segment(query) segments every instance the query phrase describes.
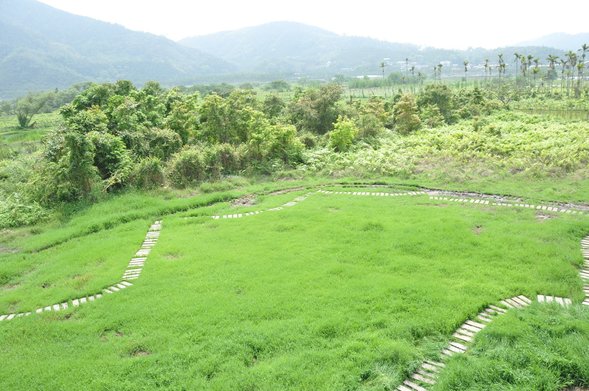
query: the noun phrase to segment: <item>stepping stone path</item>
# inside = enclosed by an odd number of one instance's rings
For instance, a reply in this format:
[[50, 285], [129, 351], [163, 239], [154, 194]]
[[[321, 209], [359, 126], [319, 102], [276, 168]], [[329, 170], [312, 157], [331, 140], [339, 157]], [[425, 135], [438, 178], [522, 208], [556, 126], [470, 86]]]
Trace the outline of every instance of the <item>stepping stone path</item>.
[[515, 207], [562, 213], [576, 215], [589, 215], [588, 211], [574, 209], [570, 207], [566, 208], [559, 206], [529, 204], [512, 201], [507, 202], [505, 201], [500, 201], [494, 198], [488, 199], [483, 197], [479, 198], [473, 197], [457, 197], [435, 196], [430, 196], [430, 200], [454, 202], [458, 203], [471, 204], [487, 205], [512, 208]]
[[[151, 225], [147, 233], [144, 241], [140, 249], [136, 252], [136, 257], [132, 258], [128, 266], [123, 275], [122, 281], [113, 285], [103, 289], [98, 293], [74, 299], [61, 303], [39, 308], [34, 311], [37, 314], [53, 311], [55, 312], [65, 310], [71, 307], [78, 307], [85, 304], [96, 301], [104, 297], [104, 295], [109, 295], [123, 290], [133, 285], [130, 281], [138, 278], [151, 250], [158, 240], [161, 228], [161, 221], [157, 221]], [[33, 312], [24, 312], [4, 315], [0, 315], [0, 322], [7, 321], [22, 317], [30, 316]]]
[[[410, 377], [396, 388], [400, 391], [426, 391], [429, 386], [436, 384], [438, 374], [446, 366], [442, 361], [457, 354], [465, 353], [469, 348], [477, 334], [497, 317], [504, 314], [511, 309], [520, 309], [528, 306], [533, 302], [528, 297], [521, 295], [499, 301], [498, 305], [490, 305], [482, 311], [472, 320], [468, 320], [464, 323], [453, 333], [451, 342], [441, 351], [441, 361], [424, 361], [421, 365]], [[496, 197], [490, 197], [440, 196], [438, 191], [382, 192], [371, 191], [369, 192], [337, 191], [317, 190], [318, 194], [333, 195], [391, 197], [429, 195], [430, 200], [454, 202], [464, 204], [487, 205], [514, 208], [522, 208], [570, 214], [588, 215], [588, 212], [579, 208], [547, 205], [534, 205]], [[581, 278], [585, 280], [588, 284], [583, 287], [586, 297], [582, 304], [589, 305], [589, 235], [582, 242], [582, 249], [585, 260], [584, 267], [580, 272]], [[546, 295], [538, 295], [536, 300], [540, 303], [554, 303], [564, 306], [572, 305], [572, 299]], [[213, 219], [225, 219], [238, 218], [260, 214], [265, 211], [257, 211], [243, 214], [212, 216]], [[299, 197], [299, 198], [280, 207], [270, 209], [266, 211], [276, 211], [295, 205], [307, 197]]]
[[255, 211], [244, 213], [224, 215], [219, 215], [211, 216], [214, 220], [225, 219], [235, 219], [252, 216], [258, 215], [265, 212], [279, 211], [287, 208], [295, 206], [299, 203], [307, 199], [312, 193], [309, 193], [304, 196], [300, 196], [296, 198], [292, 201], [288, 202], [281, 206], [259, 211]]
[[332, 195], [342, 195], [365, 196], [389, 197], [404, 196], [413, 196], [424, 195], [429, 194], [425, 191], [396, 192], [395, 193], [387, 192], [361, 192], [339, 191], [331, 191], [319, 190], [318, 193]]
[[[496, 305], [490, 305], [477, 315], [474, 320], [468, 320], [461, 325], [452, 335], [452, 339], [446, 347], [441, 351], [441, 359], [439, 362], [433, 361], [424, 361], [419, 368], [410, 377], [397, 387], [397, 391], [426, 391], [429, 386], [436, 384], [438, 375], [445, 365], [442, 361], [456, 354], [461, 354], [466, 352], [473, 341], [477, 333], [483, 329], [497, 317], [504, 314], [511, 309], [520, 309], [529, 306], [532, 302], [528, 297], [519, 295], [508, 299], [502, 300]], [[584, 267], [580, 272], [581, 277], [585, 282], [589, 282], [589, 235], [581, 241], [581, 243], [584, 259]], [[572, 299], [548, 295], [537, 295], [537, 299], [538, 303], [553, 303], [566, 307], [572, 305]], [[585, 298], [582, 304], [589, 306], [589, 284], [585, 284], [584, 287]]]
[[[508, 310], [525, 308], [533, 302], [525, 296], [521, 295], [500, 301], [497, 305], [490, 305], [478, 314], [474, 320], [467, 320], [453, 333], [451, 341], [441, 352], [439, 361], [425, 360], [415, 372], [396, 389], [400, 391], [427, 391], [427, 387], [436, 384], [438, 375], [446, 366], [442, 361], [457, 354], [463, 354], [468, 350], [478, 332], [482, 330], [497, 317], [505, 314]], [[491, 197], [440, 196], [438, 191], [384, 192], [367, 192], [333, 191], [320, 190], [316, 193], [331, 195], [342, 195], [388, 197], [430, 195], [430, 200], [454, 202], [465, 204], [489, 205], [504, 207], [515, 207], [571, 214], [589, 215], [589, 211], [574, 209], [574, 206], [566, 208], [554, 206], [528, 204]], [[47, 311], [58, 311], [68, 309], [70, 304], [75, 307], [101, 299], [104, 294], [113, 294], [133, 285], [130, 280], [138, 279], [149, 254], [159, 238], [162, 225], [160, 221], [156, 221], [150, 228], [140, 248], [130, 262], [123, 275], [121, 282], [104, 289], [100, 293], [37, 309], [34, 313], [41, 313]], [[580, 272], [580, 277], [585, 283], [584, 288], [585, 298], [582, 304], [589, 307], [589, 235], [580, 242], [584, 259], [584, 265]], [[212, 216], [214, 220], [240, 218], [258, 215], [265, 212], [282, 210], [286, 208], [295, 206], [313, 193], [309, 193], [281, 206], [260, 211], [255, 211], [244, 213]], [[564, 306], [572, 305], [572, 299], [547, 295], [537, 295], [537, 303], [554, 303]], [[0, 322], [31, 315], [31, 312], [0, 315]]]
[[581, 245], [584, 262], [582, 269], [580, 271], [580, 276], [584, 283], [583, 290], [584, 290], [585, 298], [582, 304], [589, 306], [589, 235], [581, 241]]

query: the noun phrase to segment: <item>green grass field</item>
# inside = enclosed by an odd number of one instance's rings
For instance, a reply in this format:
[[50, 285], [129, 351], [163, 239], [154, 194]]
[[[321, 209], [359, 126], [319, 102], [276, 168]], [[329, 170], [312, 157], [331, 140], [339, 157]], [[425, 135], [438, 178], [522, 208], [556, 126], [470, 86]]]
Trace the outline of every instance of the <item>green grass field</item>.
[[[568, 385], [589, 386], [589, 311], [578, 304], [584, 298], [578, 270], [583, 261], [578, 242], [589, 232], [589, 218], [544, 212], [546, 219], [533, 210], [453, 204], [421, 196], [384, 198], [313, 194], [293, 207], [243, 218], [212, 220], [210, 216], [274, 208], [310, 191], [304, 188], [284, 194], [271, 194], [287, 184], [245, 186], [237, 190], [183, 196], [161, 193], [148, 196], [132, 193], [70, 214], [60, 223], [37, 230], [13, 231], [0, 244], [20, 251], [0, 255], [0, 313], [23, 311], [92, 293], [118, 280], [153, 220], [163, 218], [161, 236], [135, 286], [90, 305], [0, 323], [0, 383], [4, 389], [49, 390], [73, 389], [110, 390], [164, 389], [211, 390], [389, 390], [401, 383], [425, 358], [439, 359], [440, 351], [458, 325], [479, 312], [486, 305], [514, 295], [533, 297], [538, 293], [571, 297], [576, 304], [569, 309], [533, 304], [529, 309], [514, 311], [487, 327], [476, 339], [472, 351], [450, 360], [435, 389], [439, 390], [494, 389], [559, 390]], [[233, 207], [227, 200], [256, 192], [245, 207]]]

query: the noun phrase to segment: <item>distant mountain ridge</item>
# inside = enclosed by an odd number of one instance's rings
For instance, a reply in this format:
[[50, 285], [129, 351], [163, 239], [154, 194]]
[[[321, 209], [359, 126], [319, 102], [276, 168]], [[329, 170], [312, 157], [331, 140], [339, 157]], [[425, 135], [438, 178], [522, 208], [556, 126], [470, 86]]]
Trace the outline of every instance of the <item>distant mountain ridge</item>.
[[502, 53], [507, 63], [511, 66], [515, 52], [537, 57], [544, 61], [549, 54], [562, 55], [563, 51], [544, 47], [513, 47], [490, 50], [476, 48], [463, 51], [420, 47], [415, 45], [389, 42], [363, 37], [342, 36], [313, 26], [291, 22], [275, 22], [243, 29], [184, 39], [179, 43], [152, 34], [132, 31], [120, 26], [64, 12], [34, 0], [0, 0], [0, 99], [8, 99], [33, 91], [63, 88], [82, 81], [113, 81], [126, 78], [140, 84], [153, 79], [167, 85], [192, 84], [200, 82], [239, 81], [251, 81], [308, 77], [328, 80], [337, 75], [356, 76], [381, 74], [383, 70], [380, 65], [384, 62], [386, 72], [408, 73], [411, 69], [431, 77], [432, 68], [439, 63], [444, 63], [444, 75], [460, 75], [463, 70], [463, 61], [468, 60], [472, 67], [469, 75], [483, 74], [482, 65], [487, 58], [492, 64], [497, 62], [498, 53]]
[[576, 51], [584, 44], [589, 44], [589, 33], [570, 34], [564, 33], [554, 33], [536, 39], [520, 43], [521, 46], [531, 46], [529, 45], [550, 47], [566, 51], [570, 51], [568, 50]]
[[121, 26], [67, 13], [33, 0], [0, 0], [0, 98], [19, 95], [29, 90], [60, 88], [82, 81], [106, 81], [120, 79], [129, 79], [139, 83], [151, 80], [177, 83], [209, 75], [236, 71], [236, 69], [224, 61], [194, 49], [185, 47], [165, 38], [146, 33], [130, 31]]
[[[503, 53], [506, 61], [510, 61], [516, 51], [522, 53], [522, 48], [512, 47], [490, 50], [479, 48], [464, 50], [452, 50], [432, 48], [423, 48], [416, 45], [395, 43], [363, 37], [342, 36], [313, 26], [292, 22], [273, 22], [267, 24], [231, 31], [183, 39], [180, 43], [220, 58], [249, 73], [265, 73], [269, 72], [331, 76], [336, 74], [353, 75], [368, 73], [378, 74], [382, 71], [378, 66], [386, 59], [387, 71], [406, 71], [406, 58], [410, 66], [417, 65], [417, 70], [430, 73], [430, 68], [441, 62], [462, 66], [464, 60], [468, 60], [471, 64], [482, 64], [487, 58], [492, 63], [496, 62], [499, 53]], [[523, 52], [543, 59], [549, 54], [561, 54], [560, 50], [554, 50], [543, 47], [525, 47]]]

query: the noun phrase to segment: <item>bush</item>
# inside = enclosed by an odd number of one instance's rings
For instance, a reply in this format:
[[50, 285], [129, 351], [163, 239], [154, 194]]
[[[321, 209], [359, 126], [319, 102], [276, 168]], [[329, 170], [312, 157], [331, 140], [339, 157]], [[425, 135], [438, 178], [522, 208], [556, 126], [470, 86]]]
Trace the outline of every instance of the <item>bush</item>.
[[219, 168], [220, 173], [224, 175], [237, 174], [242, 170], [242, 161], [244, 152], [242, 147], [236, 147], [229, 144], [217, 144], [212, 151], [214, 158], [214, 162]]
[[124, 143], [119, 137], [108, 133], [91, 132], [86, 136], [90, 140], [94, 147], [94, 164], [98, 170], [102, 178], [103, 179], [107, 179], [121, 171], [129, 168], [131, 161]]
[[40, 205], [35, 202], [26, 202], [16, 193], [11, 196], [3, 200], [0, 200], [0, 228], [7, 228], [16, 227], [35, 224], [48, 216], [47, 212]]
[[417, 105], [414, 96], [405, 93], [395, 105], [393, 109], [396, 130], [402, 134], [407, 134], [413, 132], [421, 127], [421, 121], [417, 114]]
[[167, 179], [174, 187], [184, 188], [189, 186], [198, 184], [207, 178], [206, 156], [200, 148], [194, 147], [193, 147], [182, 150], [173, 156], [167, 166]]
[[423, 123], [426, 127], [433, 128], [439, 127], [445, 125], [445, 121], [443, 116], [440, 111], [438, 105], [428, 104], [421, 108], [420, 117]]
[[343, 117], [339, 117], [332, 130], [329, 135], [329, 144], [331, 148], [338, 152], [344, 152], [349, 150], [358, 134], [358, 129], [353, 121]]
[[156, 157], [162, 160], [168, 160], [171, 156], [182, 148], [183, 144], [181, 136], [175, 131], [168, 129], [153, 128], [146, 131], [145, 134], [149, 147], [148, 152], [150, 156]]
[[149, 157], [140, 161], [135, 166], [130, 176], [130, 180], [133, 186], [143, 189], [150, 189], [163, 186], [165, 181], [165, 175], [163, 166], [161, 160], [155, 157]]

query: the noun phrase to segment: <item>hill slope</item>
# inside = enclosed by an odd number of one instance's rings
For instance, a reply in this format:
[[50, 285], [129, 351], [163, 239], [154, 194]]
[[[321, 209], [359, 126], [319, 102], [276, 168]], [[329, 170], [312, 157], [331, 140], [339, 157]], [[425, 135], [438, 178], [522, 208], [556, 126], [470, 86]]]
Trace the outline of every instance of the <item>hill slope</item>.
[[[386, 58], [388, 65], [387, 71], [405, 71], [405, 58], [409, 59], [410, 65], [416, 65], [416, 69], [429, 74], [431, 66], [444, 62], [455, 64], [458, 71], [466, 58], [473, 64], [481, 64], [488, 57], [492, 63], [497, 60], [497, 54], [503, 53], [506, 59], [512, 58], [515, 51], [521, 52], [521, 48], [506, 48], [493, 50], [479, 49], [470, 49], [465, 51], [430, 48], [422, 48], [415, 45], [395, 43], [360, 37], [342, 36], [316, 27], [290, 22], [275, 22], [258, 26], [203, 36], [183, 39], [180, 43], [223, 59], [239, 67], [243, 72], [256, 73], [291, 73], [320, 74], [332, 76], [336, 74], [381, 73], [379, 66]], [[524, 52], [543, 59], [550, 53], [559, 52], [548, 48], [528, 47]]]
[[129, 79], [139, 83], [151, 80], [157, 80], [164, 83], [198, 79], [203, 76], [228, 72], [234, 70], [229, 64], [197, 50], [185, 47], [165, 38], [150, 34], [130, 31], [120, 26], [66, 13], [33, 0], [0, 0], [0, 98], [7, 98], [31, 90], [65, 87], [73, 83], [90, 80], [103, 81], [119, 79]]
[[571, 50], [576, 51], [584, 44], [589, 44], [589, 33], [570, 34], [564, 33], [554, 33], [541, 37], [537, 39], [520, 43], [521, 46], [527, 46], [531, 45], [551, 47], [566, 51]]

